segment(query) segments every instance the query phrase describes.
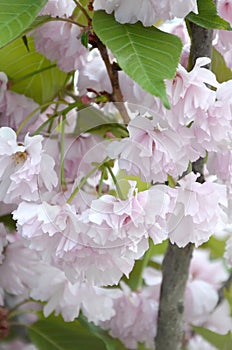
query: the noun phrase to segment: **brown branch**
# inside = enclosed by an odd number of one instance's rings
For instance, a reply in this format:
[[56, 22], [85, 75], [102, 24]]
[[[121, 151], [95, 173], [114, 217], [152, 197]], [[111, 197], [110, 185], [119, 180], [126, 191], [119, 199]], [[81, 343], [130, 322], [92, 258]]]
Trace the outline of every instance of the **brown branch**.
[[184, 248], [181, 249], [174, 244], [169, 243], [163, 263], [163, 279], [161, 287], [161, 295], [158, 318], [158, 327], [156, 339], [156, 350], [179, 350], [182, 346], [184, 323], [184, 296], [185, 288], [188, 276], [188, 271], [193, 249], [193, 245], [189, 244]]
[[[212, 53], [212, 44], [213, 32], [212, 30], [208, 30], [190, 22], [190, 26], [192, 37], [192, 41], [190, 53], [190, 60], [189, 65], [191, 70], [193, 67], [198, 57], [210, 57], [211, 59]], [[209, 65], [205, 67], [209, 69], [210, 69], [210, 65]]]
[[[180, 350], [182, 347], [184, 335], [184, 302], [185, 288], [188, 277], [188, 272], [193, 249], [193, 245], [189, 244], [184, 248], [180, 248], [170, 243], [169, 244], [163, 263], [163, 278], [161, 288], [160, 301], [158, 319], [156, 342], [156, 350]], [[195, 62], [198, 57], [211, 57], [212, 31], [200, 27], [190, 22], [192, 41], [190, 59], [191, 60], [189, 65], [191, 68], [194, 66]], [[196, 182], [202, 183], [205, 181], [204, 176], [204, 160], [200, 158], [192, 164], [193, 171], [200, 174]]]
[[78, 0], [73, 0], [78, 8], [80, 9], [86, 18], [89, 26], [90, 26], [92, 22], [92, 18], [91, 18], [86, 10]]
[[112, 87], [112, 93], [111, 98], [113, 103], [120, 113], [125, 123], [128, 124], [130, 121], [127, 111], [125, 107], [119, 83], [118, 73], [118, 69], [115, 69], [115, 65], [111, 64], [107, 50], [106, 46], [102, 43], [98, 37], [97, 38], [96, 36], [95, 41], [106, 67]]

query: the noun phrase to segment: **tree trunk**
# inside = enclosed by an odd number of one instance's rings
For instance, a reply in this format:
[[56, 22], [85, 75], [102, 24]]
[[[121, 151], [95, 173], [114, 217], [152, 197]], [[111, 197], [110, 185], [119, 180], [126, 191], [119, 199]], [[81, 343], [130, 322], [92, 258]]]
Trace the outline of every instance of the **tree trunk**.
[[[183, 249], [169, 243], [163, 263], [163, 278], [161, 288], [159, 311], [158, 315], [157, 334], [155, 341], [156, 345], [156, 350], [181, 350], [183, 345], [184, 331], [184, 300], [186, 283], [188, 278], [188, 272], [193, 249], [193, 245], [189, 244]], [[191, 23], [190, 24], [192, 39], [190, 58], [189, 65], [191, 69], [194, 66], [195, 62], [198, 57], [211, 57], [212, 39], [212, 30], [208, 30]], [[198, 182], [203, 183], [204, 181], [203, 168], [204, 164], [201, 158], [199, 160], [193, 163], [193, 171], [201, 173], [197, 180]]]

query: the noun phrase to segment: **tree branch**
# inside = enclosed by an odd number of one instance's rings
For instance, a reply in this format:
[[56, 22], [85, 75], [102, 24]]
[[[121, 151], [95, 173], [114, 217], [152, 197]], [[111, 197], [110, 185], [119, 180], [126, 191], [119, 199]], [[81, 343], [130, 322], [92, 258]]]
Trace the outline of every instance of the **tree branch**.
[[113, 90], [111, 97], [113, 102], [120, 113], [125, 123], [128, 124], [130, 120], [127, 111], [123, 102], [123, 98], [120, 87], [119, 83], [118, 74], [118, 69], [115, 69], [114, 64], [111, 64], [108, 54], [106, 46], [101, 42], [99, 38], [96, 38], [96, 44], [98, 48], [102, 58], [104, 62], [111, 82], [112, 88], [112, 92]]
[[173, 246], [169, 241], [169, 245], [167, 249], [163, 263], [163, 279], [161, 287], [161, 294], [158, 318], [158, 329], [156, 339], [156, 350], [180, 350], [182, 346], [184, 323], [184, 296], [186, 283], [188, 276], [188, 271], [193, 249], [193, 244], [188, 244], [185, 248], [181, 249], [174, 244]]
[[[163, 277], [161, 289], [156, 341], [156, 350], [178, 350], [182, 349], [182, 346], [184, 334], [184, 300], [186, 283], [188, 278], [188, 272], [193, 249], [193, 245], [189, 244], [184, 248], [180, 248], [170, 243], [169, 244], [163, 263]], [[190, 22], [192, 41], [189, 65], [191, 69], [194, 66], [195, 62], [198, 57], [211, 57], [212, 31], [200, 27]], [[204, 160], [200, 158], [192, 164], [193, 171], [200, 174], [196, 182], [202, 183], [205, 181], [203, 172], [204, 168]]]

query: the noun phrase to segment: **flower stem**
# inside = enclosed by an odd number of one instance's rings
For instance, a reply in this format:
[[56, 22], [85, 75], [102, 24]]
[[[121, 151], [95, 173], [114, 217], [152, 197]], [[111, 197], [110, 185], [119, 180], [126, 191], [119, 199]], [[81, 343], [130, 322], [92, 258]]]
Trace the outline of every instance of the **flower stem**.
[[85, 9], [81, 4], [82, 3], [78, 3], [80, 2], [76, 0], [73, 0], [78, 8], [80, 9], [85, 16], [88, 22], [88, 25], [91, 25], [92, 21], [92, 20], [88, 13]]
[[99, 183], [98, 190], [98, 197], [101, 197], [102, 193], [103, 184], [104, 176], [104, 170], [102, 170], [102, 171]]
[[65, 151], [65, 128], [66, 116], [62, 116], [61, 125], [61, 143], [60, 147], [61, 151], [61, 157], [60, 170], [61, 182], [61, 186], [62, 190], [66, 190], [67, 186], [65, 179], [64, 161]]
[[106, 164], [106, 168], [107, 168], [114, 183], [115, 184], [118, 195], [119, 198], [121, 199], [125, 199], [125, 198], [122, 193], [120, 187], [116, 178], [111, 168], [108, 164]]
[[103, 162], [98, 164], [94, 167], [87, 173], [85, 177], [83, 177], [79, 184], [74, 190], [71, 194], [67, 201], [68, 204], [70, 204], [76, 195], [85, 183], [87, 182], [88, 178], [94, 174], [107, 160], [107, 157]]

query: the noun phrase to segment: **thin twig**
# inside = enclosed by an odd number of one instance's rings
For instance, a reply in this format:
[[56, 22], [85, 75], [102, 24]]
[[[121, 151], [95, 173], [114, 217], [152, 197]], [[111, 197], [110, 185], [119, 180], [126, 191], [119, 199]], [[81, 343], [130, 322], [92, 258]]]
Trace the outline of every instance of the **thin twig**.
[[78, 8], [80, 9], [85, 16], [88, 22], [88, 25], [91, 25], [92, 20], [85, 8], [78, 2], [80, 1], [74, 0], [73, 0]]
[[223, 284], [219, 290], [218, 293], [219, 298], [218, 301], [217, 306], [222, 303], [225, 298], [224, 291], [224, 290], [229, 291], [232, 284], [232, 272], [231, 272], [228, 278]]
[[112, 87], [112, 91], [113, 91], [111, 96], [112, 102], [113, 102], [120, 113], [125, 123], [128, 124], [130, 121], [127, 111], [124, 104], [123, 98], [120, 87], [119, 82], [118, 74], [118, 70], [114, 69], [114, 68], [113, 64], [111, 64], [107, 50], [106, 46], [101, 42], [99, 38], [96, 38], [96, 44], [98, 48], [102, 58], [105, 64], [109, 77]]
[[70, 18], [58, 17], [59, 16], [55, 17], [51, 17], [47, 22], [54, 21], [61, 21], [66, 22], [71, 24], [76, 25], [83, 28], [86, 28], [86, 25], [84, 25]]

